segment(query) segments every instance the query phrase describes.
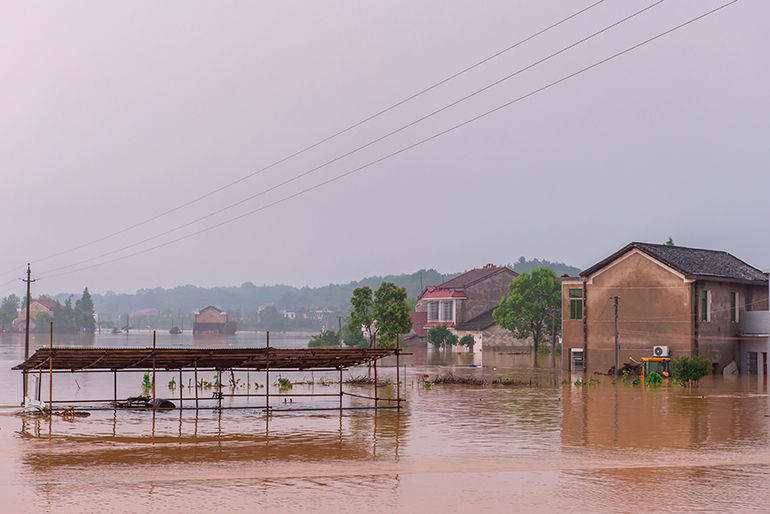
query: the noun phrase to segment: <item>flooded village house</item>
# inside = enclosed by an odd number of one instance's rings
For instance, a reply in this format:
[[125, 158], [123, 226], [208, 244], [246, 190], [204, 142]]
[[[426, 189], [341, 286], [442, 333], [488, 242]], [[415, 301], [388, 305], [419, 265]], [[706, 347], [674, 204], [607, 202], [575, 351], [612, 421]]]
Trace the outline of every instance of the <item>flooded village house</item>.
[[444, 324], [461, 337], [466, 334], [472, 335], [477, 344], [499, 346], [528, 345], [529, 342], [514, 338], [511, 332], [497, 325], [492, 316], [492, 312], [509, 292], [509, 285], [519, 274], [506, 266], [488, 264], [480, 268], [474, 268], [437, 286], [428, 286], [418, 297], [412, 318], [415, 334], [424, 338], [428, 328]]
[[[750, 365], [753, 341], [744, 334], [743, 318], [750, 318], [751, 313], [768, 309], [768, 277], [762, 271], [723, 251], [634, 242], [582, 272], [579, 277], [562, 278], [563, 355], [562, 368], [569, 371], [608, 372], [615, 364], [615, 331], [614, 296], [618, 297], [619, 360], [621, 364], [630, 362], [639, 363], [642, 357], [651, 357], [656, 346], [663, 347], [659, 351], [672, 357], [699, 355], [711, 360], [714, 373], [719, 373], [732, 363], [742, 372], [757, 372]], [[755, 360], [759, 359], [766, 368], [768, 349], [765, 336], [762, 352], [753, 351]]]
[[[40, 313], [45, 313], [53, 317], [54, 309], [59, 303], [52, 299], [42, 298], [33, 300], [30, 303], [30, 329], [35, 330], [35, 321]], [[13, 326], [14, 330], [21, 331], [25, 330], [26, 318], [26, 308], [21, 308], [16, 319], [13, 322]]]
[[208, 306], [194, 313], [193, 335], [207, 335], [224, 334], [228, 318], [227, 313], [213, 306]]

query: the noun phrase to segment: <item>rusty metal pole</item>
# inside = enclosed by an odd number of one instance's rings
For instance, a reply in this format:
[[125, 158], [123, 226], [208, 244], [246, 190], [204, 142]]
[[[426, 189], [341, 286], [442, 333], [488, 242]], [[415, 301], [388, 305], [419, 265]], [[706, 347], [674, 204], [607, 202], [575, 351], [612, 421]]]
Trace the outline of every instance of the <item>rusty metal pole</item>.
[[378, 378], [377, 365], [377, 361], [376, 356], [373, 362], [374, 378], [374, 390], [375, 406], [375, 410], [378, 406]]
[[266, 390], [266, 410], [269, 415], [270, 404], [269, 389], [270, 383], [269, 385], [270, 355], [269, 353], [270, 349], [270, 333], [268, 330], [266, 333], [267, 342], [266, 343], [266, 365], [265, 369], [266, 373], [266, 382], [265, 386]]
[[156, 347], [156, 332], [157, 331], [153, 330], [153, 347], [152, 370], [152, 391], [153, 411], [153, 415], [155, 415], [156, 407], [156, 369], [155, 371], [156, 365], [155, 351]]
[[117, 371], [113, 369], [113, 384], [114, 396], [113, 394], [114, 400], [114, 404], [116, 408], [117, 406]]
[[340, 366], [339, 371], [339, 406], [340, 412], [342, 411], [343, 407], [343, 370]]
[[197, 359], [194, 364], [194, 371], [195, 393], [195, 401], [196, 411], [197, 411], [199, 407], [198, 394], [198, 380], [197, 363]]
[[52, 405], [52, 388], [53, 366], [53, 322], [50, 322], [50, 346], [49, 369], [49, 414], [51, 415], [53, 414]]
[[218, 407], [221, 416], [221, 412], [222, 397], [221, 388], [221, 369], [216, 372], [218, 373], [217, 377], [218, 393]]
[[400, 389], [400, 357], [399, 359], [400, 353], [400, 344], [399, 335], [397, 335], [396, 344], [396, 365], [397, 397], [397, 410], [400, 410], [401, 406]]
[[183, 404], [183, 391], [182, 378], [183, 380], [182, 374], [182, 370], [180, 366], [179, 375], [179, 388], [180, 398], [179, 396], [180, 404], [180, 411], [182, 410]]

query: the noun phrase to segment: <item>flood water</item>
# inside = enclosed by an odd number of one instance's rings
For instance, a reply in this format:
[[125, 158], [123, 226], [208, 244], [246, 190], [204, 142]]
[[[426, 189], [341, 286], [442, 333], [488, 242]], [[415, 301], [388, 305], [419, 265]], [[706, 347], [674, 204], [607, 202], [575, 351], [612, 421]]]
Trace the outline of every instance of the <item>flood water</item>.
[[[559, 372], [550, 367], [548, 356], [535, 370], [529, 357], [489, 351], [478, 357], [411, 348], [402, 392], [408, 400], [402, 410], [277, 412], [268, 419], [261, 408], [264, 398], [226, 399], [224, 405], [251, 404], [255, 409], [157, 412], [122, 410], [93, 411], [90, 417], [72, 421], [14, 416], [21, 394], [21, 376], [9, 369], [23, 358], [23, 337], [3, 334], [0, 338], [0, 490], [6, 511], [210, 511], [215, 510], [360, 512], [574, 511], [767, 510], [770, 505], [770, 416], [767, 385], [752, 377], [707, 377], [694, 392], [678, 387], [645, 388], [603, 380], [596, 386], [561, 385]], [[111, 374], [54, 374], [54, 394], [69, 399], [111, 398]], [[427, 390], [419, 379], [451, 371], [457, 374], [536, 377], [537, 387], [433, 386]], [[206, 339], [159, 334], [159, 346], [264, 346], [264, 334]], [[120, 346], [151, 346], [149, 333], [57, 340], [57, 345]], [[314, 385], [295, 385], [291, 391], [337, 392], [339, 384], [319, 385], [322, 374], [292, 374], [294, 381], [313, 381]], [[140, 394], [141, 373], [124, 373], [118, 380], [119, 397]], [[304, 347], [307, 337], [273, 335], [271, 347]], [[270, 402], [276, 409], [320, 405], [326, 399], [298, 400], [285, 405], [277, 392]], [[175, 374], [157, 374], [158, 396], [177, 397], [166, 385]], [[345, 385], [345, 391], [366, 395], [372, 386]], [[395, 375], [395, 367], [386, 365], [378, 371], [386, 378]], [[346, 398], [346, 406], [366, 405], [365, 400]], [[348, 371], [344, 377], [366, 375], [366, 368]], [[42, 400], [47, 399], [48, 381], [44, 375]], [[264, 376], [248, 376], [251, 383], [264, 382]], [[379, 394], [393, 396], [393, 385]], [[48, 345], [46, 335], [33, 344]], [[241, 392], [246, 374], [239, 374]]]

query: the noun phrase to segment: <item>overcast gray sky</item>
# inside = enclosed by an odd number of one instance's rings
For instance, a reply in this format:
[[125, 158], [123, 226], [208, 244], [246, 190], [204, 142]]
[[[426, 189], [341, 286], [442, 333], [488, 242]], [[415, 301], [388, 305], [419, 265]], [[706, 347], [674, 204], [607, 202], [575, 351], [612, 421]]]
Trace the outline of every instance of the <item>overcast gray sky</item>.
[[[533, 255], [586, 267], [632, 240], [661, 242], [671, 235], [678, 244], [728, 250], [758, 267], [770, 267], [768, 154], [770, 91], [770, 1], [745, 0], [640, 49], [435, 140], [344, 179], [199, 236], [104, 266], [46, 279], [45, 271], [88, 259], [172, 228], [292, 177], [471, 92], [654, 1], [608, 0], [566, 24], [332, 141], [198, 203], [112, 239], [34, 264], [43, 291], [132, 291], [140, 287], [256, 283], [321, 284], [432, 267], [446, 272]], [[1, 283], [19, 276], [23, 264], [104, 236], [214, 189], [333, 133], [588, 5], [593, 1], [388, 1], [376, 2], [111, 2], [3, 3], [0, 7], [0, 171], [0, 229], [5, 242], [0, 261]], [[428, 120], [319, 171], [204, 221], [112, 257], [146, 248], [259, 207], [358, 166], [528, 92], [722, 3], [709, 0], [669, 0], [631, 21]], [[5, 284], [0, 293], [21, 290], [19, 284]]]

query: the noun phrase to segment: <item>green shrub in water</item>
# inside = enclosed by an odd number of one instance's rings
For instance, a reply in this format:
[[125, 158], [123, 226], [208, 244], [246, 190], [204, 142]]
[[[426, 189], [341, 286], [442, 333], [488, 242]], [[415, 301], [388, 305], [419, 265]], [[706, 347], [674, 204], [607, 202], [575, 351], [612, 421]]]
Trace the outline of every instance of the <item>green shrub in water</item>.
[[656, 385], [661, 385], [663, 382], [663, 377], [658, 373], [654, 371], [647, 376], [646, 380], [646, 384], [651, 386]]
[[710, 373], [711, 363], [708, 359], [698, 356], [689, 357], [685, 356], [670, 361], [671, 374], [676, 379], [684, 386], [692, 387], [702, 378]]
[[145, 372], [143, 376], [143, 379], [141, 385], [142, 389], [147, 390], [152, 388], [152, 380], [151, 380], [149, 372]]

